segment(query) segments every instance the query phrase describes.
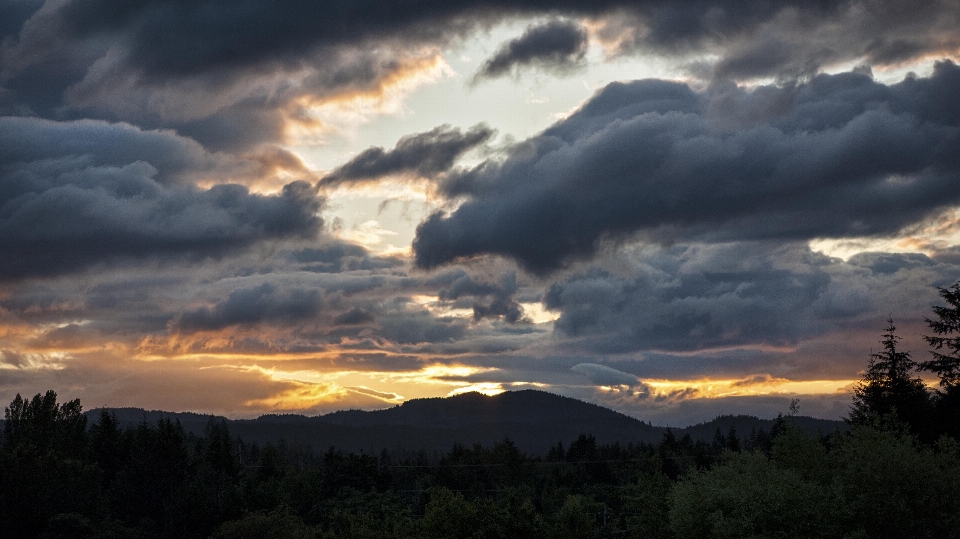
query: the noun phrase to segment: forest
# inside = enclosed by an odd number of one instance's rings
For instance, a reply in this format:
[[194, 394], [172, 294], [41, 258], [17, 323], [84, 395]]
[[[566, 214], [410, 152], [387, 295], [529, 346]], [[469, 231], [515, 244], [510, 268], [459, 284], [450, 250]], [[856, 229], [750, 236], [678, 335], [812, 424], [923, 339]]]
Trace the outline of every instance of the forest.
[[[797, 402], [779, 416], [771, 429], [745, 433], [717, 431], [710, 441], [675, 436], [669, 429], [658, 443], [600, 443], [587, 432], [568, 445], [558, 444], [541, 456], [522, 453], [508, 438], [490, 446], [455, 444], [441, 455], [410, 451], [356, 453], [283, 442], [258, 445], [234, 437], [223, 419], [210, 419], [202, 435], [190, 434], [177, 422], [166, 419], [125, 427], [106, 409], [90, 425], [79, 400], [60, 403], [54, 390], [25, 399], [19, 395], [6, 407], [0, 458], [0, 529], [4, 538], [305, 538], [328, 539], [395, 538], [951, 538], [960, 534], [960, 285], [939, 290], [946, 305], [934, 307], [925, 339], [931, 348], [930, 360], [918, 360], [898, 348], [899, 337], [891, 319], [852, 396], [848, 430], [814, 435], [794, 425]], [[930, 388], [918, 373], [936, 374], [939, 384]]]

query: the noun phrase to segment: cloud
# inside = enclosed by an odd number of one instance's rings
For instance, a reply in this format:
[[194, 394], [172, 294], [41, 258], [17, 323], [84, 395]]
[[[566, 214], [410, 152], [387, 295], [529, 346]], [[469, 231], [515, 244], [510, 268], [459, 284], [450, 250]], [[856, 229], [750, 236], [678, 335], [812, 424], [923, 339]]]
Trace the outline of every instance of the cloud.
[[555, 332], [571, 339], [563, 344], [566, 350], [582, 349], [585, 353], [622, 354], [644, 351], [649, 369], [685, 376], [691, 374], [676, 369], [710, 370], [726, 365], [736, 371], [768, 372], [784, 377], [777, 359], [798, 354], [803, 343], [836, 332], [851, 334], [861, 330], [874, 335], [884, 312], [897, 319], [917, 321], [935, 299], [936, 287], [955, 278], [958, 266], [937, 262], [923, 255], [882, 253], [864, 254], [845, 261], [814, 252], [804, 244], [747, 243], [680, 245], [667, 248], [629, 249], [617, 258], [618, 275], [596, 268], [572, 275], [552, 284], [544, 296], [545, 307], [561, 314], [554, 324]]
[[361, 325], [371, 323], [375, 321], [374, 315], [360, 308], [355, 307], [339, 315], [334, 319], [334, 323], [338, 325]]
[[229, 172], [232, 165], [202, 150], [196, 143], [167, 132], [145, 132], [127, 125], [94, 121], [54, 122], [41, 119], [0, 117], [0, 180], [0, 248], [5, 254], [0, 260], [0, 280], [80, 272], [94, 264], [127, 258], [143, 259], [161, 255], [194, 258], [213, 257], [248, 247], [260, 241], [317, 235], [321, 221], [317, 214], [323, 202], [308, 183], [300, 181], [287, 184], [278, 195], [254, 195], [241, 185], [219, 184], [203, 190], [192, 186], [190, 180], [201, 175]]
[[593, 363], [579, 363], [571, 368], [571, 371], [576, 372], [585, 376], [595, 385], [610, 386], [631, 386], [643, 385], [638, 377], [607, 366]]
[[[498, 284], [479, 282], [464, 271], [446, 287], [439, 289], [438, 298], [445, 301], [455, 301], [468, 297], [473, 297], [472, 307], [475, 320], [503, 317], [504, 320], [510, 323], [525, 321], [522, 307], [513, 297], [518, 290], [518, 286], [515, 271], [503, 274]], [[487, 302], [483, 301], [488, 297], [492, 298]]]
[[[877, 4], [864, 0], [825, 3], [716, 0], [692, 3], [670, 0], [637, 3], [629, 0], [569, 1], [548, 5], [530, 0], [425, 2], [397, 7], [393, 2], [290, 2], [281, 12], [268, 0], [250, 0], [235, 9], [223, 9], [215, 0], [130, 4], [121, 0], [67, 1], [57, 2], [13, 2], [0, 8], [0, 113], [67, 119], [82, 116], [128, 121], [147, 127], [170, 127], [212, 149], [244, 150], [293, 138], [291, 130], [321, 131], [331, 127], [312, 110], [367, 95], [383, 102], [398, 87], [442, 63], [442, 52], [477, 31], [513, 19], [536, 19], [545, 16], [589, 20], [592, 38], [606, 45], [611, 55], [626, 54], [659, 57], [687, 64], [690, 72], [705, 78], [742, 80], [763, 77], [797, 78], [813, 75], [826, 66], [860, 61], [883, 68], [938, 55], [955, 55], [960, 43], [954, 29], [960, 24], [960, 9], [955, 2], [927, 2], [921, 7], [905, 0]], [[587, 42], [581, 29], [565, 18], [535, 26], [493, 56], [478, 76], [498, 76], [517, 67], [534, 66], [556, 71], [579, 65]]]
[[529, 27], [523, 35], [502, 45], [494, 55], [486, 61], [474, 77], [475, 81], [500, 77], [520, 68], [533, 67], [552, 72], [565, 73], [582, 66], [588, 46], [588, 34], [581, 25], [571, 21], [555, 20], [541, 25]]
[[280, 293], [270, 282], [253, 288], [242, 288], [234, 290], [225, 301], [219, 303], [212, 307], [205, 307], [182, 313], [171, 323], [171, 329], [178, 332], [191, 332], [207, 330], [216, 330], [235, 325], [247, 325], [276, 320], [283, 321], [299, 321], [316, 316], [322, 306], [322, 298], [317, 290], [295, 289]]
[[15, 368], [20, 368], [25, 366], [28, 364], [28, 360], [23, 355], [14, 350], [0, 350], [0, 364], [5, 364]]
[[[181, 137], [170, 131], [141, 129], [125, 123], [111, 123], [93, 120], [66, 121], [62, 122], [24, 117], [0, 117], [0, 165], [6, 177], [61, 173], [70, 166], [77, 169], [116, 168], [142, 162], [155, 169], [151, 174], [151, 179], [164, 186], [189, 185], [216, 173], [240, 171], [241, 165], [227, 156], [210, 153], [192, 139]], [[37, 167], [52, 161], [49, 171], [29, 166]], [[56, 161], [68, 161], [57, 167]]]
[[320, 180], [318, 185], [322, 188], [372, 183], [390, 176], [403, 174], [414, 175], [419, 178], [431, 178], [450, 169], [458, 158], [468, 151], [486, 142], [494, 135], [495, 131], [483, 124], [475, 125], [465, 133], [458, 129], [445, 124], [427, 132], [402, 137], [393, 149], [389, 151], [379, 147], [370, 148], [364, 151]]
[[920, 6], [908, 1], [894, 1], [877, 4], [866, 1], [814, 3], [804, 2], [768, 2], [759, 0], [744, 2], [688, 2], [670, 1], [617, 6], [591, 23], [592, 36], [603, 44], [612, 56], [630, 54], [657, 55], [690, 60], [688, 67], [696, 75], [708, 78], [742, 80], [770, 77], [789, 79], [808, 77], [828, 66], [857, 62], [875, 66], [895, 66], [927, 57], [956, 54], [960, 41], [954, 29], [960, 20], [960, 7], [954, 2], [931, 2]]
[[459, 259], [491, 253], [512, 258], [534, 273], [546, 274], [575, 260], [592, 257], [604, 240], [619, 241], [639, 234], [653, 241], [716, 241], [889, 235], [960, 201], [960, 192], [954, 188], [960, 167], [960, 108], [951, 96], [960, 91], [960, 68], [950, 62], [940, 62], [930, 78], [910, 78], [888, 87], [860, 74], [820, 75], [805, 85], [759, 88], [752, 91], [727, 86], [696, 93], [684, 84], [655, 80], [611, 84], [597, 94], [579, 111], [517, 147], [505, 161], [488, 161], [446, 181], [447, 196], [470, 196], [451, 214], [435, 213], [419, 225], [413, 246], [418, 267], [430, 268]]

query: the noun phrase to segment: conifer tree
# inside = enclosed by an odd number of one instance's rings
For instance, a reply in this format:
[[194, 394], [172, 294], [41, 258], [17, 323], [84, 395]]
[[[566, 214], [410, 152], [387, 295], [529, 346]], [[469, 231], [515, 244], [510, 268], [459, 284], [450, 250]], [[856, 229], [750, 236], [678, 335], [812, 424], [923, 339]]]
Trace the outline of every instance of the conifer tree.
[[926, 431], [927, 418], [930, 410], [930, 399], [922, 379], [912, 375], [917, 367], [909, 352], [897, 351], [897, 344], [901, 339], [896, 333], [892, 319], [888, 319], [888, 325], [882, 334], [881, 351], [871, 354], [867, 370], [855, 388], [850, 420], [854, 424], [868, 424], [876, 418], [891, 418], [907, 425], [914, 434], [920, 434]]
[[940, 388], [936, 396], [936, 404], [938, 431], [960, 438], [960, 281], [949, 288], [940, 288], [940, 297], [946, 301], [947, 306], [934, 306], [933, 311], [936, 319], [927, 319], [926, 322], [935, 335], [923, 337], [933, 347], [931, 351], [932, 359], [919, 363], [919, 369], [934, 373], [940, 378]]
[[960, 385], [960, 281], [949, 288], [939, 288], [940, 296], [947, 302], [949, 306], [934, 306], [933, 311], [937, 319], [926, 319], [927, 324], [936, 335], [923, 337], [934, 348], [931, 352], [933, 359], [919, 363], [919, 369], [935, 373], [940, 379], [940, 385], [946, 388]]

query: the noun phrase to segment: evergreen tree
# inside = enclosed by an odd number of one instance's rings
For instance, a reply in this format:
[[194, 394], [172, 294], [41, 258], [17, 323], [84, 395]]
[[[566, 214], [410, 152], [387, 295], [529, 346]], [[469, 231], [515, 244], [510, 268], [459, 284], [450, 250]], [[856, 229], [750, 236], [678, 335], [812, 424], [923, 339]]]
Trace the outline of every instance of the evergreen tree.
[[5, 418], [4, 431], [5, 445], [9, 448], [28, 445], [40, 454], [51, 451], [64, 456], [76, 458], [82, 456], [85, 450], [87, 418], [82, 414], [82, 407], [78, 398], [66, 403], [58, 404], [56, 391], [49, 390], [43, 395], [37, 394], [31, 400], [23, 399], [18, 393], [4, 413]]
[[101, 470], [105, 486], [109, 487], [120, 470], [126, 457], [123, 446], [123, 431], [115, 414], [105, 409], [100, 409], [99, 422], [91, 427], [89, 432], [92, 457]]
[[867, 371], [855, 387], [850, 420], [855, 425], [869, 424], [876, 418], [890, 417], [908, 426], [915, 435], [927, 432], [927, 423], [930, 410], [930, 399], [923, 381], [918, 377], [912, 376], [917, 366], [908, 352], [897, 351], [897, 343], [902, 339], [894, 333], [896, 329], [891, 318], [887, 326], [881, 340], [882, 350], [871, 354]]
[[936, 405], [940, 430], [954, 436], [960, 436], [960, 281], [949, 288], [940, 288], [940, 297], [947, 301], [947, 306], [934, 306], [933, 311], [936, 319], [926, 319], [927, 324], [936, 335], [923, 337], [933, 348], [932, 359], [919, 363], [919, 369], [934, 373], [940, 378], [940, 388], [938, 392]]
[[949, 288], [940, 288], [940, 296], [947, 302], [949, 306], [934, 306], [933, 310], [937, 320], [927, 319], [927, 324], [937, 336], [924, 336], [925, 340], [935, 349], [931, 352], [933, 359], [919, 363], [921, 369], [937, 374], [940, 379], [940, 385], [946, 387], [960, 385], [960, 281]]

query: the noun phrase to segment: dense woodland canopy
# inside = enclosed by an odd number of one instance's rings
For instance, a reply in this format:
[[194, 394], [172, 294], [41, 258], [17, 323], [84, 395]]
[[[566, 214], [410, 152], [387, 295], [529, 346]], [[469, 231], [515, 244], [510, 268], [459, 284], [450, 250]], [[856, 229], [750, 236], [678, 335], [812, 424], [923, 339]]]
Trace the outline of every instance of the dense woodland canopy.
[[[919, 361], [897, 347], [899, 340], [892, 319], [882, 335], [880, 351], [871, 355], [864, 375], [854, 392], [849, 431], [811, 435], [792, 424], [795, 406], [767, 432], [717, 432], [711, 442], [667, 432], [658, 444], [600, 444], [587, 432], [566, 447], [559, 443], [545, 455], [524, 455], [508, 438], [490, 447], [455, 445], [443, 455], [384, 451], [378, 455], [347, 453], [282, 442], [260, 446], [232, 437], [225, 421], [211, 418], [202, 436], [187, 433], [179, 423], [166, 419], [125, 428], [105, 409], [90, 426], [78, 400], [58, 404], [54, 390], [25, 400], [18, 395], [5, 410], [3, 445], [0, 449], [0, 528], [4, 538], [65, 537], [116, 538], [496, 538], [711, 537], [960, 538], [960, 282], [940, 292], [947, 305], [934, 308], [926, 339], [933, 349], [932, 359]], [[938, 375], [939, 387], [929, 389], [917, 374], [918, 369]]]

